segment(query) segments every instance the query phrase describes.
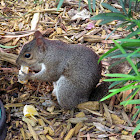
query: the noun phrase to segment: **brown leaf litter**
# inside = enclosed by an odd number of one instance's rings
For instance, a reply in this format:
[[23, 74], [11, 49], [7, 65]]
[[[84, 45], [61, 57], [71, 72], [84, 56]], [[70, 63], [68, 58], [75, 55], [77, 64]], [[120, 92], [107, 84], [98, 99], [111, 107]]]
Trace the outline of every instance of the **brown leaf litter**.
[[[8, 131], [6, 139], [19, 140], [31, 139], [38, 140], [70, 140], [86, 140], [103, 139], [118, 140], [122, 139], [129, 140], [139, 139], [139, 131], [135, 137], [131, 134], [135, 127], [135, 121], [131, 122], [131, 117], [136, 111], [132, 105], [125, 107], [119, 105], [120, 101], [124, 100], [129, 93], [125, 92], [115, 96], [102, 103], [96, 102], [88, 102], [78, 105], [78, 108], [74, 110], [64, 110], [60, 108], [56, 101], [56, 97], [51, 94], [53, 88], [51, 83], [45, 82], [40, 83], [36, 81], [30, 81], [25, 85], [21, 85], [17, 80], [18, 69], [16, 65], [15, 61], [23, 44], [33, 39], [33, 34], [36, 29], [40, 30], [44, 35], [50, 39], [59, 39], [69, 43], [81, 43], [97, 52], [100, 56], [111, 48], [112, 39], [117, 39], [125, 37], [129, 32], [119, 27], [106, 41], [105, 39], [109, 33], [114, 30], [117, 20], [107, 25], [99, 26], [100, 21], [91, 21], [89, 18], [93, 15], [98, 14], [100, 10], [107, 12], [109, 12], [100, 5], [100, 1], [97, 0], [97, 5], [96, 12], [91, 13], [89, 12], [86, 0], [82, 1], [80, 12], [78, 10], [78, 1], [65, 1], [62, 7], [57, 11], [56, 5], [55, 1], [36, 1], [32, 0], [28, 1], [21, 0], [17, 1], [7, 1], [1, 0], [0, 13], [1, 11], [0, 24], [0, 44], [7, 46], [12, 46], [16, 45], [17, 47], [13, 49], [4, 49], [0, 48], [0, 97], [6, 107]], [[25, 117], [23, 114], [23, 108], [26, 104], [33, 105], [39, 114], [35, 117]], [[47, 105], [52, 101], [56, 102], [51, 106]], [[109, 66], [103, 65], [104, 69]], [[103, 75], [107, 72], [104, 70]], [[140, 98], [138, 96], [134, 98]]]

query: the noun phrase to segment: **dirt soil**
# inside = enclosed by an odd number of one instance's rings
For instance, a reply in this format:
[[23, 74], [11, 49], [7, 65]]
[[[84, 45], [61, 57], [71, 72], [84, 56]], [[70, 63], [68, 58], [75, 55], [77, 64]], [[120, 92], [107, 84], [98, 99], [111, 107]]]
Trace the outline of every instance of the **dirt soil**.
[[[53, 39], [57, 39], [74, 44], [83, 44], [91, 48], [100, 56], [109, 50], [114, 45], [112, 39], [124, 38], [129, 32], [122, 28], [118, 28], [107, 40], [104, 39], [114, 30], [116, 25], [120, 22], [114, 21], [106, 25], [99, 26], [100, 21], [93, 21], [89, 18], [102, 12], [108, 12], [108, 10], [103, 8], [100, 4], [100, 1], [97, 1], [97, 6], [95, 12], [90, 13], [88, 9], [87, 1], [85, 0], [81, 3], [80, 9], [78, 8], [79, 2], [78, 0], [74, 1], [68, 0], [63, 3], [62, 7], [57, 12], [57, 2], [50, 0], [45, 1], [33, 0], [21, 0], [15, 1], [11, 0], [7, 1], [1, 0], [0, 11], [0, 44], [3, 45], [0, 49], [0, 97], [6, 109], [7, 119], [7, 125], [8, 131], [6, 140], [23, 140], [27, 139], [32, 140], [91, 140], [99, 139], [120, 140], [131, 140], [140, 139], [140, 131], [134, 136], [131, 134], [137, 124], [134, 123], [138, 120], [131, 121], [132, 117], [136, 112], [135, 106], [131, 105], [124, 107], [120, 105], [120, 102], [124, 100], [131, 91], [127, 91], [119, 94], [103, 102], [87, 102], [79, 105], [76, 109], [70, 110], [63, 110], [58, 104], [55, 96], [51, 94], [53, 89], [52, 83], [35, 81], [30, 81], [26, 84], [20, 84], [17, 77], [20, 66], [16, 65], [15, 61], [23, 45], [24, 44], [33, 39], [34, 30], [39, 30], [46, 38]], [[25, 105], [33, 105], [37, 112], [36, 116], [25, 117], [23, 113], [23, 109]], [[105, 74], [109, 72], [107, 69], [109, 65], [108, 61], [103, 60], [103, 69], [101, 82], [105, 78]], [[49, 107], [47, 103], [54, 100], [55, 105]], [[116, 2], [115, 6], [120, 11], [120, 6]], [[134, 98], [140, 98], [138, 96]], [[11, 48], [7, 46], [12, 46]]]

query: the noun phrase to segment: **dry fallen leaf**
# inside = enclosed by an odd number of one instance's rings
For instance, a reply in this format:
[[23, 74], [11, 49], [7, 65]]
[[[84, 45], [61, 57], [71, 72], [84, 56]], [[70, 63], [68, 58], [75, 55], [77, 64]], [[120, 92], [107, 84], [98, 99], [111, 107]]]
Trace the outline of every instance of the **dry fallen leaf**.
[[81, 117], [85, 117], [85, 113], [84, 112], [80, 112], [77, 114], [76, 115], [77, 118]]
[[72, 9], [69, 11], [68, 10], [68, 14], [71, 18], [71, 20], [75, 20], [80, 18], [80, 19], [84, 20], [90, 18], [90, 12], [86, 9], [84, 9], [80, 11]]
[[121, 118], [114, 114], [111, 114], [111, 117], [114, 124], [124, 124], [125, 122], [125, 121], [121, 119]]
[[84, 108], [89, 109], [94, 111], [95, 110], [99, 110], [99, 102], [97, 101], [90, 101], [88, 102], [82, 103], [77, 106], [79, 109], [86, 109]]
[[93, 122], [93, 124], [95, 127], [101, 131], [106, 132], [113, 132], [113, 129], [110, 128], [105, 126], [100, 123], [97, 123]]

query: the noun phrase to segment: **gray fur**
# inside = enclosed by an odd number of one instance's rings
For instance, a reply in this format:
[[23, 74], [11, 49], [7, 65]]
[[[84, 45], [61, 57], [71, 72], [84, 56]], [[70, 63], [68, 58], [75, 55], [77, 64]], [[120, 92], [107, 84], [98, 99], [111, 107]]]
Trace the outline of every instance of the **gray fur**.
[[[69, 109], [74, 107], [78, 104], [82, 102], [88, 101], [88, 99], [91, 93], [94, 89], [99, 81], [101, 77], [101, 64], [98, 64], [98, 58], [97, 54], [90, 49], [82, 45], [80, 45], [68, 44], [61, 41], [55, 40], [50, 40], [43, 38], [39, 33], [39, 39], [41, 38], [42, 42], [41, 46], [37, 46], [37, 37], [33, 40], [25, 45], [21, 51], [18, 58], [17, 57], [17, 62], [19, 65], [23, 65], [28, 66], [31, 68], [41, 70], [41, 63], [45, 64], [46, 69], [36, 74], [25, 75], [18, 78], [25, 79], [39, 80], [44, 81], [55, 82], [55, 88], [54, 90], [59, 103], [63, 108]], [[32, 59], [27, 59], [23, 56], [26, 52], [30, 52], [32, 55]], [[44, 47], [42, 50], [40, 49]]]

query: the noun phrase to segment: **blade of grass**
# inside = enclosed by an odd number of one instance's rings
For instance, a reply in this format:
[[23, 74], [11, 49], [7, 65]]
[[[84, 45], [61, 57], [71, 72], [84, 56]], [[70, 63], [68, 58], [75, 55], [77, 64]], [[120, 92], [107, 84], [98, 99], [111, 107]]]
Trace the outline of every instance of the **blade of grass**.
[[16, 46], [5, 46], [0, 44], [0, 47], [8, 49], [18, 47]]

